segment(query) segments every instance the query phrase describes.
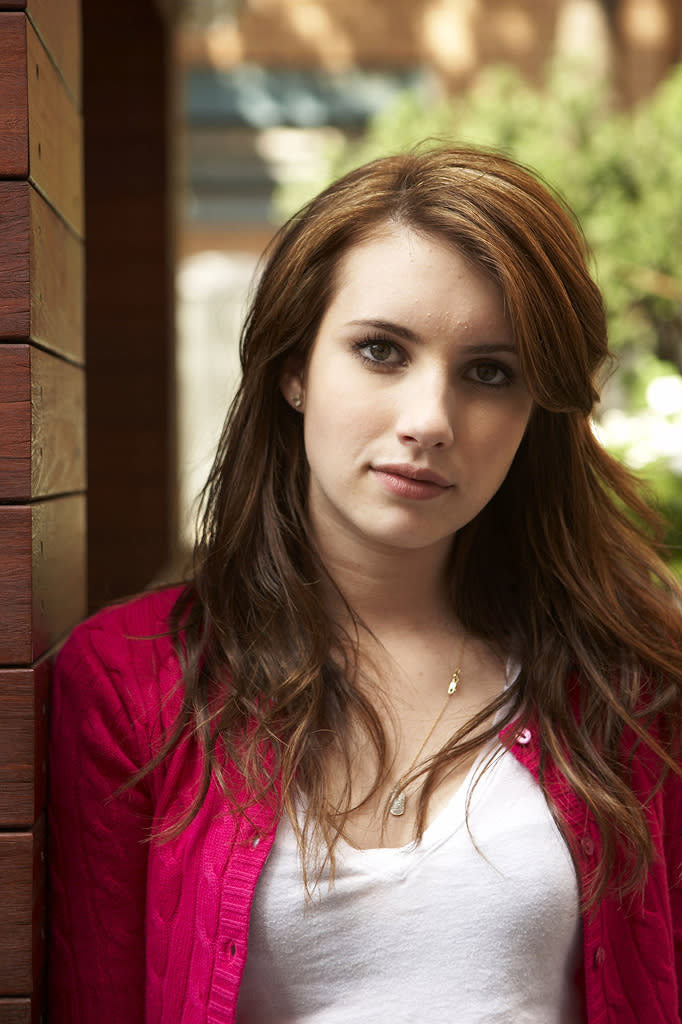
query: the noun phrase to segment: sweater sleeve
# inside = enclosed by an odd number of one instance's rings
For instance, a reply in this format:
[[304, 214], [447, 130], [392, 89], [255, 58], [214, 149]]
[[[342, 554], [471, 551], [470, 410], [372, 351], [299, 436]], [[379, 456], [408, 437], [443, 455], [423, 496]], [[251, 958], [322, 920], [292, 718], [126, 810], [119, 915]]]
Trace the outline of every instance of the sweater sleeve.
[[668, 775], [665, 790], [665, 818], [666, 824], [664, 837], [668, 875], [674, 946], [676, 962], [679, 1016], [682, 1021], [682, 781], [678, 776]]
[[121, 636], [112, 638], [88, 623], [78, 628], [60, 654], [55, 668], [51, 705], [49, 836], [50, 888], [50, 1024], [144, 1024], [145, 935], [144, 930], [148, 840], [153, 811], [149, 779], [116, 794], [150, 758], [151, 750], [144, 720], [145, 714], [132, 667], [125, 657], [126, 639]]

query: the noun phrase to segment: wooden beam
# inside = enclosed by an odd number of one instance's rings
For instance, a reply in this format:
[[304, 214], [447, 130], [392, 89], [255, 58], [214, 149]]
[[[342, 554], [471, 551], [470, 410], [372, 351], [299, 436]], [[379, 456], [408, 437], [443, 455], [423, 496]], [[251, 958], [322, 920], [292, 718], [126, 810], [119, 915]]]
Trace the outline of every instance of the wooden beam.
[[79, 363], [84, 361], [84, 338], [85, 274], [83, 242], [74, 234], [36, 191], [31, 189], [29, 198], [30, 210], [30, 339]]
[[39, 349], [31, 348], [31, 499], [54, 494], [85, 490], [86, 484], [85, 443], [85, 376], [83, 370]]
[[40, 191], [73, 229], [79, 237], [83, 236], [84, 221], [83, 208], [83, 171], [81, 119], [75, 105], [33, 26], [26, 22], [29, 138], [29, 167], [31, 180], [36, 183]]
[[45, 810], [46, 784], [47, 707], [50, 664], [47, 658], [31, 669], [0, 669], [0, 702], [2, 709], [0, 720], [0, 828], [29, 828]]
[[31, 394], [29, 345], [0, 345], [0, 500], [24, 500], [31, 490]]
[[81, 63], [80, 0], [61, 0], [57, 3], [53, 0], [29, 0], [26, 4], [27, 13], [51, 58], [64, 80], [77, 108], [81, 108]]
[[0, 177], [25, 177], [28, 173], [28, 107], [27, 84], [26, 19], [23, 13], [1, 13], [0, 18]]
[[38, 1024], [39, 1019], [38, 1015], [33, 1013], [33, 1000], [26, 998], [16, 999], [0, 998], [0, 1024]]
[[0, 178], [31, 178], [50, 203], [79, 236], [83, 236], [82, 159], [82, 136], [79, 110], [74, 99], [33, 26], [21, 12], [0, 13]]
[[29, 664], [33, 661], [31, 633], [32, 612], [31, 587], [32, 583], [31, 560], [31, 514], [29, 506], [10, 507], [0, 507], [0, 550], [3, 554], [0, 582], [0, 607], [4, 610], [0, 622], [0, 664]]
[[28, 337], [30, 328], [30, 295], [29, 272], [30, 234], [30, 210], [29, 187], [28, 182], [0, 182], [0, 339], [24, 339]]
[[0, 346], [0, 501], [16, 503], [50, 495], [85, 490], [85, 390], [84, 371], [55, 356], [25, 344]]
[[33, 340], [77, 362], [82, 362], [84, 357], [84, 245], [49, 205], [28, 182], [0, 181], [0, 340]]
[[85, 615], [86, 603], [85, 496], [78, 494], [22, 506], [0, 506], [0, 550], [3, 554], [3, 571], [0, 575], [0, 607], [4, 610], [0, 622], [0, 664], [11, 666], [29, 666]]
[[45, 822], [41, 819], [30, 832], [0, 833], [0, 905], [3, 909], [0, 919], [0, 991], [7, 996], [25, 996], [33, 992], [44, 962], [45, 939], [44, 930], [45, 844]]

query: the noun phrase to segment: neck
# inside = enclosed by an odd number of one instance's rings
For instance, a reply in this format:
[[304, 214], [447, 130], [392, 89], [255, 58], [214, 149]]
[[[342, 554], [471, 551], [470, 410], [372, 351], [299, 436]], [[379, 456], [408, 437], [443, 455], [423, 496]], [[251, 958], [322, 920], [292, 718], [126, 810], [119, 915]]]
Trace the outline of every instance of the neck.
[[333, 582], [344, 599], [331, 584], [323, 584], [323, 594], [332, 615], [343, 619], [346, 615], [343, 599], [373, 632], [396, 631], [418, 631], [440, 629], [455, 620], [445, 578], [445, 567], [450, 546], [439, 545], [426, 549], [398, 551], [359, 546], [351, 551], [322, 552], [323, 561]]

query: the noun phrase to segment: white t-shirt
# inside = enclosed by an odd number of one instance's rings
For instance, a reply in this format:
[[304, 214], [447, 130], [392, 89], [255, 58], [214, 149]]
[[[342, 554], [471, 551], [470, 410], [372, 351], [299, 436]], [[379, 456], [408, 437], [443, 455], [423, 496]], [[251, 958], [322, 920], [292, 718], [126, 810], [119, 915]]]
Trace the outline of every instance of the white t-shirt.
[[250, 924], [248, 957], [238, 1007], [237, 1024], [527, 1024], [579, 1024], [583, 1019], [574, 980], [582, 957], [578, 883], [572, 859], [539, 787], [528, 771], [506, 750], [483, 774], [474, 788], [469, 811], [469, 831], [465, 821], [466, 795], [481, 759], [438, 817], [428, 826], [420, 843], [393, 849], [358, 850], [341, 842], [333, 888], [322, 882], [309, 902], [305, 901], [299, 853], [290, 823], [282, 820], [270, 855], [257, 886]]

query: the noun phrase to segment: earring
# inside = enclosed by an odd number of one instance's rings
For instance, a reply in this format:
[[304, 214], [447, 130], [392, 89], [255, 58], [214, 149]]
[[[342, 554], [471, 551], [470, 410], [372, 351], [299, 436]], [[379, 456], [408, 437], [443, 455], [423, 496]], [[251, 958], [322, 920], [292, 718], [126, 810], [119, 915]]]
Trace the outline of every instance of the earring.
[[295, 409], [300, 409], [302, 405], [302, 397], [300, 393], [297, 393], [292, 396], [291, 401]]

